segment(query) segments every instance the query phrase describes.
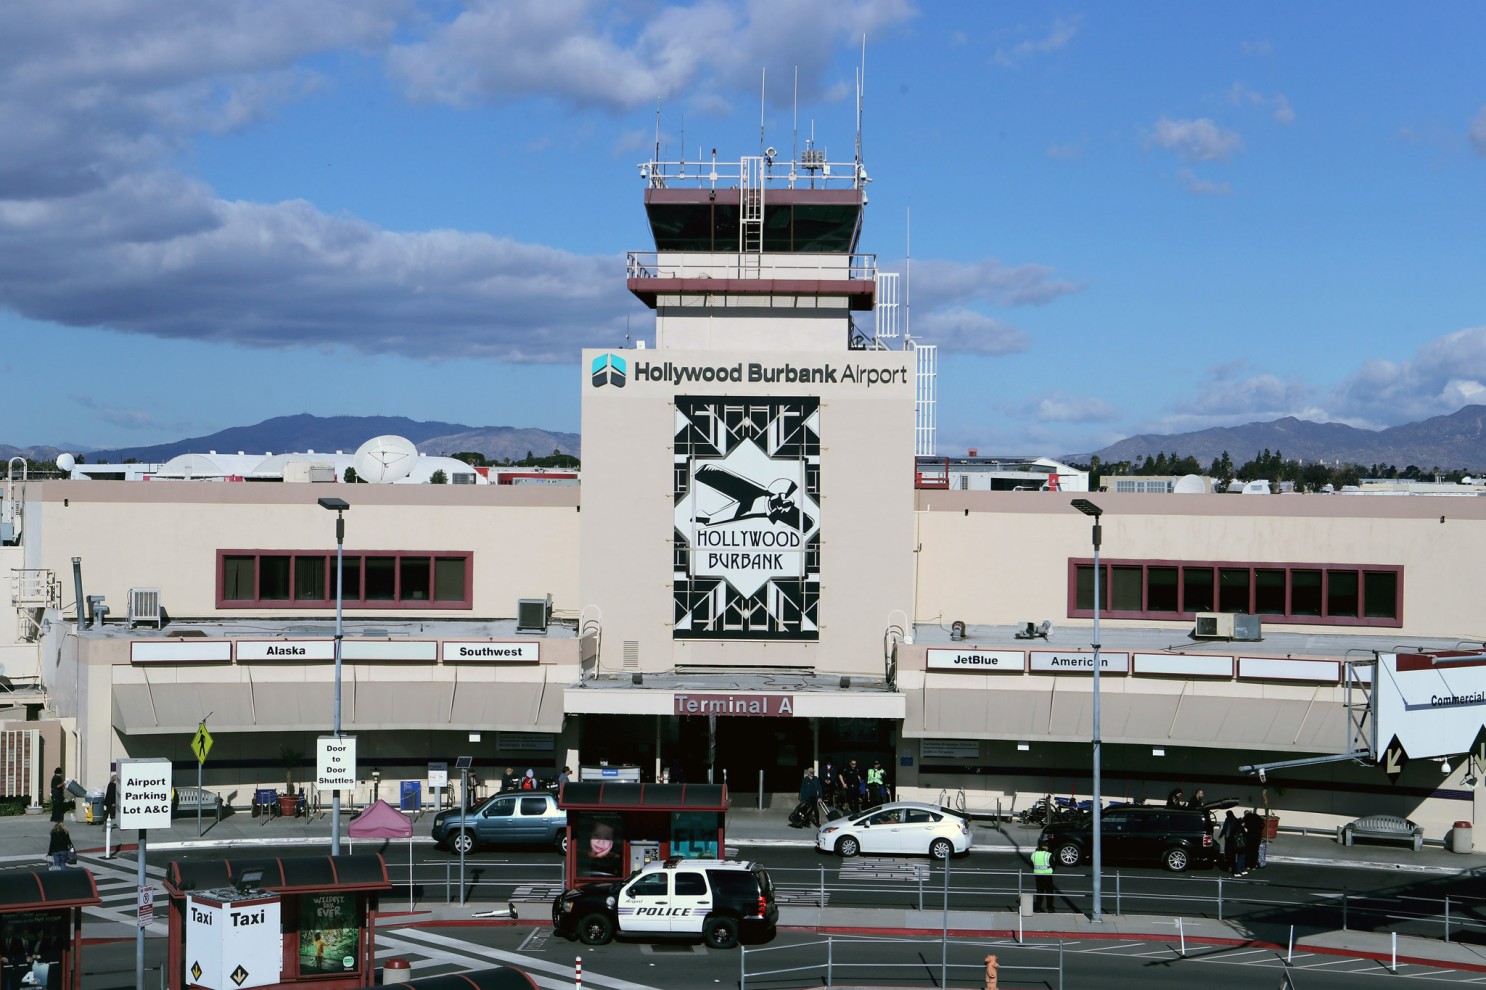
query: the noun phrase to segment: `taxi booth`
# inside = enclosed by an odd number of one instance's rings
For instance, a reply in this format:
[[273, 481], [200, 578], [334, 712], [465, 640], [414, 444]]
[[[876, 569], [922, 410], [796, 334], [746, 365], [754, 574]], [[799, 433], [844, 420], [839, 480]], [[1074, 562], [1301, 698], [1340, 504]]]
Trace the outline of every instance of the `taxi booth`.
[[725, 847], [725, 821], [728, 802], [726, 785], [569, 782], [559, 791], [558, 804], [567, 814], [568, 838], [564, 877], [568, 887], [621, 878], [653, 860], [676, 856], [690, 858], [720, 858]]
[[57, 870], [38, 868], [0, 872], [0, 952], [5, 960], [0, 968], [0, 986], [7, 988], [28, 986], [69, 989], [82, 987], [81, 942], [82, 908], [102, 904], [92, 874], [82, 867]]
[[311, 985], [328, 990], [349, 990], [374, 984], [375, 926], [380, 894], [391, 889], [384, 860], [378, 854], [169, 862], [164, 883], [169, 902], [168, 986], [172, 989], [245, 990], [252, 987]]

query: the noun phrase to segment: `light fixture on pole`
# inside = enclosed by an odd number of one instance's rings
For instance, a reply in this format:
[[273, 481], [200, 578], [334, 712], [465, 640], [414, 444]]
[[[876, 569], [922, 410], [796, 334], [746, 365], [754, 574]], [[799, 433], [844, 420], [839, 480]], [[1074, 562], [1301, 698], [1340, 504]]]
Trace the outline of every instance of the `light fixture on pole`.
[[[351, 508], [343, 498], [323, 497], [318, 499], [318, 504], [323, 508], [336, 512], [336, 542], [337, 546], [336, 567], [336, 621], [334, 641], [334, 681], [333, 732], [336, 737], [342, 736], [341, 699], [343, 629], [343, 548], [345, 528], [343, 513]], [[340, 789], [333, 790], [332, 814], [331, 855], [340, 855], [340, 816], [341, 804]]]
[[1100, 713], [1100, 632], [1099, 628], [1101, 583], [1099, 556], [1102, 534], [1100, 525], [1102, 509], [1086, 499], [1078, 498], [1071, 501], [1072, 506], [1082, 513], [1092, 517], [1093, 573], [1092, 750], [1092, 907], [1091, 920], [1096, 923], [1102, 922], [1102, 896], [1101, 892], [1102, 854], [1101, 821], [1102, 817]]

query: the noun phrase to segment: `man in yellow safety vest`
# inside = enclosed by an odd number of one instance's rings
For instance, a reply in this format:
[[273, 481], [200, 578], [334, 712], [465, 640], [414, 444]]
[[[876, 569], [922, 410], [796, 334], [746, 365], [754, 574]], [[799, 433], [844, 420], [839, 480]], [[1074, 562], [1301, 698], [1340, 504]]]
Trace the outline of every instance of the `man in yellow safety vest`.
[[1036, 895], [1034, 899], [1034, 913], [1055, 913], [1054, 903], [1053, 860], [1046, 839], [1041, 839], [1037, 849], [1032, 853], [1031, 858], [1036, 887]]

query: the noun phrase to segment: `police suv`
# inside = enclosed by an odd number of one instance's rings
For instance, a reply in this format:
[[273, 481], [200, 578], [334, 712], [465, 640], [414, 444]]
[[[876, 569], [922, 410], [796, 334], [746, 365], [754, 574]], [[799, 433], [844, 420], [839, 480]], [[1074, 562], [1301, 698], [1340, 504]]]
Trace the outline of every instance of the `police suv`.
[[650, 937], [701, 937], [710, 948], [733, 948], [743, 937], [751, 941], [768, 941], [775, 933], [778, 915], [771, 879], [765, 869], [756, 863], [727, 860], [674, 858], [651, 863], [622, 880], [566, 890], [554, 900], [552, 914], [556, 934], [591, 945], [605, 945], [616, 935]]

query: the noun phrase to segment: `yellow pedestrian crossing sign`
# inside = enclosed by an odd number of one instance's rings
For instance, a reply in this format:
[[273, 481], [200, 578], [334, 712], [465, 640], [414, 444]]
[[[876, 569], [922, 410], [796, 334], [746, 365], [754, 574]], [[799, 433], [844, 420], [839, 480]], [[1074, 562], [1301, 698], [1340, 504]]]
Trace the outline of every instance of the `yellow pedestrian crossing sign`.
[[213, 745], [213, 739], [203, 722], [199, 727], [191, 743], [191, 748], [197, 757], [199, 763], [203, 765]]

